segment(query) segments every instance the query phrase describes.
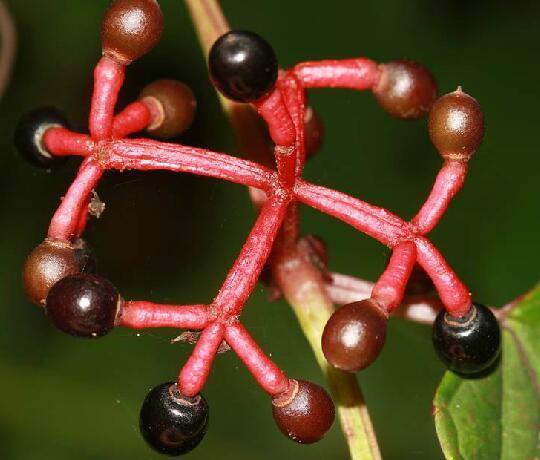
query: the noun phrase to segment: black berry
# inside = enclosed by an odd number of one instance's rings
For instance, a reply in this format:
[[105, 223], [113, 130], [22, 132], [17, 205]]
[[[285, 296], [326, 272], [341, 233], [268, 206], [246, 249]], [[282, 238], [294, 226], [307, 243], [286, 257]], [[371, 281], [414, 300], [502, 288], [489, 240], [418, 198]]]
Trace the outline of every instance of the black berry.
[[51, 107], [42, 107], [34, 110], [23, 115], [16, 126], [14, 140], [16, 148], [24, 159], [34, 166], [41, 168], [46, 169], [61, 165], [66, 161], [65, 157], [56, 157], [46, 149], [43, 143], [43, 136], [48, 129], [54, 127], [67, 127], [68, 123], [63, 113], [56, 109]]
[[216, 87], [227, 97], [238, 102], [252, 102], [258, 100], [273, 88], [277, 79], [278, 69], [277, 59], [273, 49], [263, 38], [253, 32], [243, 31], [231, 31], [221, 36], [213, 45], [209, 54], [209, 67], [211, 79]]
[[94, 337], [106, 335], [114, 326], [120, 303], [120, 298], [117, 290], [109, 281], [96, 275], [86, 274], [74, 274], [66, 277], [57, 282], [49, 291], [46, 301], [46, 311], [53, 324], [59, 329], [71, 335], [79, 337]]
[[152, 448], [161, 453], [173, 456], [186, 454], [196, 447], [201, 441], [206, 433], [209, 419], [209, 409], [206, 401], [201, 394], [191, 398], [183, 396], [178, 390], [175, 382], [168, 382], [157, 386], [150, 391], [143, 402], [140, 414], [140, 430], [143, 437]]
[[500, 353], [501, 337], [500, 329], [497, 320], [489, 308], [476, 303], [471, 306], [470, 312], [466, 316], [459, 318], [449, 316], [445, 311], [441, 311], [434, 322], [432, 339], [435, 349], [441, 358], [452, 371], [465, 376], [477, 374], [489, 369], [496, 361]]

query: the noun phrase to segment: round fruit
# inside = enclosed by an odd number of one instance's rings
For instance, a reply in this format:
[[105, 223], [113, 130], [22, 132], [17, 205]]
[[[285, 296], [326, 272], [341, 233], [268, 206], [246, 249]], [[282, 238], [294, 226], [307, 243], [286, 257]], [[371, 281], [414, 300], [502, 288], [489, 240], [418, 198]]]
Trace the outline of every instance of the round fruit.
[[57, 282], [49, 291], [46, 301], [46, 312], [50, 319], [57, 328], [71, 335], [79, 337], [96, 337], [105, 335], [114, 327], [116, 318], [120, 307], [120, 297], [115, 287], [107, 280], [96, 275], [86, 274], [74, 274], [66, 277]]
[[140, 412], [140, 430], [143, 437], [152, 448], [161, 453], [173, 456], [183, 455], [195, 448], [201, 441], [206, 433], [209, 419], [209, 409], [206, 401], [202, 395], [198, 395], [192, 398], [186, 397], [181, 394], [174, 382], [168, 382], [157, 386], [150, 391], [145, 399]]
[[330, 317], [324, 329], [322, 337], [322, 348], [326, 358], [334, 367], [350, 372], [354, 372], [366, 368], [378, 357], [385, 343], [387, 324], [387, 317], [380, 306], [372, 299], [368, 299], [348, 304], [341, 307]]
[[416, 119], [428, 113], [437, 95], [437, 84], [431, 73], [423, 66], [413, 61], [399, 60], [380, 65], [380, 77], [373, 89], [376, 98], [381, 106], [389, 113], [397, 118], [408, 119]]
[[487, 370], [496, 362], [500, 354], [501, 336], [499, 324], [490, 309], [480, 304], [474, 303], [471, 307], [469, 313], [462, 318], [452, 317], [442, 310], [438, 315], [433, 326], [433, 342], [435, 349], [440, 357], [450, 369], [458, 374], [466, 376], [477, 374]]
[[484, 122], [481, 107], [475, 99], [458, 88], [457, 90], [439, 98], [432, 107], [429, 118], [429, 131], [432, 142], [443, 157], [448, 159], [467, 160], [474, 154], [481, 144], [484, 133]]
[[274, 87], [278, 73], [278, 65], [276, 56], [271, 46], [261, 37], [253, 32], [243, 31], [231, 31], [221, 36], [213, 45], [209, 54], [209, 67], [211, 79], [216, 87], [227, 97], [238, 102], [254, 102], [266, 94]]
[[146, 130], [155, 136], [166, 139], [177, 136], [187, 130], [190, 126], [193, 120], [197, 103], [194, 94], [188, 86], [181, 82], [173, 80], [158, 80], [146, 86], [141, 93], [139, 97], [140, 100], [148, 100], [155, 104], [158, 116]]
[[273, 416], [280, 430], [291, 439], [299, 443], [313, 443], [321, 439], [332, 426], [335, 418], [335, 410], [333, 402], [324, 389], [317, 385], [307, 381], [299, 380], [291, 380], [288, 390], [283, 394], [273, 399], [272, 404]]
[[163, 16], [157, 0], [115, 0], [108, 9], [102, 22], [101, 36], [104, 55], [122, 64], [128, 64], [149, 52], [159, 41], [163, 28]]
[[47, 239], [32, 251], [26, 260], [23, 270], [23, 283], [27, 294], [31, 301], [39, 305], [44, 305], [48, 293], [51, 287], [64, 277], [81, 272], [92, 272], [95, 268], [95, 258], [91, 250], [84, 240], [79, 239], [74, 242]]

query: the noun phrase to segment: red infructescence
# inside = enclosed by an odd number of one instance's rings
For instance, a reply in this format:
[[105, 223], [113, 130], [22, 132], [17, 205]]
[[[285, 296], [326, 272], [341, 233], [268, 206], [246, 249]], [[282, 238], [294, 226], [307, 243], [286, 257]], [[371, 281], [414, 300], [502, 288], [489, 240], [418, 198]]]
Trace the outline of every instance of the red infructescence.
[[341, 220], [394, 250], [387, 268], [373, 288], [372, 297], [390, 314], [400, 303], [414, 264], [418, 262], [432, 279], [447, 311], [454, 316], [462, 316], [470, 310], [470, 294], [437, 250], [424, 235], [433, 229], [464, 182], [467, 170], [467, 161], [447, 159], [439, 173], [431, 193], [417, 215], [409, 223], [386, 210], [337, 191], [309, 183], [301, 179], [305, 159], [304, 134], [305, 88], [338, 87], [362, 90], [371, 89], [376, 83], [380, 73], [375, 62], [363, 58], [302, 63], [288, 71], [281, 71], [274, 91], [253, 105], [267, 124], [275, 147], [276, 171], [243, 159], [194, 147], [126, 137], [151, 125], [157, 115], [150, 102], [144, 100], [130, 104], [120, 114], [114, 114], [117, 97], [123, 83], [125, 66], [103, 56], [96, 67], [94, 90], [89, 120], [90, 135], [79, 134], [60, 127], [49, 128], [44, 137], [46, 148], [55, 155], [78, 155], [85, 158], [76, 177], [51, 221], [47, 237], [62, 240], [72, 240], [79, 237], [85, 228], [90, 195], [107, 169], [169, 170], [219, 178], [261, 190], [267, 198], [240, 253], [211, 305], [166, 305], [140, 301], [124, 301], [117, 324], [133, 328], [169, 327], [203, 331], [200, 338], [178, 377], [179, 390], [186, 396], [195, 396], [204, 386], [220, 344], [225, 340], [247, 367], [264, 390], [274, 397], [287, 390], [290, 380], [263, 352], [238, 319], [244, 304], [250, 295], [271, 252], [277, 236], [281, 230], [280, 245], [295, 244], [298, 234], [298, 204], [303, 203]]

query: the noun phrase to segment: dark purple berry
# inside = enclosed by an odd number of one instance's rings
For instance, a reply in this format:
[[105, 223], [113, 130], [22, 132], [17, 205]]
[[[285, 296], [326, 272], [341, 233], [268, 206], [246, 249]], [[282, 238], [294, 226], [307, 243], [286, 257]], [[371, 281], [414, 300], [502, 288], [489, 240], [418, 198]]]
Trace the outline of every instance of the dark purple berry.
[[120, 307], [121, 300], [117, 290], [109, 281], [96, 275], [82, 273], [68, 276], [60, 280], [50, 289], [46, 301], [46, 311], [53, 324], [59, 329], [71, 335], [79, 337], [96, 337], [105, 335], [114, 327], [116, 318]]

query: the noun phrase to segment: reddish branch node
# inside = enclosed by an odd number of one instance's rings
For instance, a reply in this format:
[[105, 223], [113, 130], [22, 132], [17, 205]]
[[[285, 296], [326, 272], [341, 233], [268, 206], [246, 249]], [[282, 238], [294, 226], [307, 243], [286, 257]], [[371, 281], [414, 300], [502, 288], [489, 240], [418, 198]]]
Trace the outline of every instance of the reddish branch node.
[[[481, 112], [475, 100], [459, 90], [436, 101], [430, 115], [430, 135], [445, 161], [429, 196], [417, 214], [409, 223], [386, 210], [340, 192], [302, 180], [307, 145], [311, 152], [319, 143], [323, 127], [306, 104], [306, 88], [337, 87], [373, 91], [381, 106], [395, 117], [414, 118], [426, 114], [435, 100], [436, 84], [430, 73], [418, 64], [406, 60], [379, 65], [366, 58], [305, 62], [289, 70], [279, 70], [272, 46], [252, 32], [230, 32], [217, 41], [210, 53], [211, 80], [225, 95], [237, 101], [250, 102], [266, 123], [274, 145], [275, 170], [229, 155], [188, 146], [128, 136], [145, 129], [156, 137], [173, 137], [188, 128], [194, 116], [195, 102], [192, 92], [184, 84], [168, 80], [152, 83], [144, 89], [139, 100], [115, 114], [115, 105], [124, 80], [125, 66], [147, 52], [158, 42], [162, 27], [161, 11], [154, 0], [116, 0], [106, 14], [102, 27], [103, 56], [94, 70], [94, 90], [89, 118], [89, 135], [71, 132], [59, 118], [36, 112], [15, 135], [20, 150], [37, 165], [49, 167], [54, 159], [78, 155], [84, 159], [77, 175], [52, 218], [46, 239], [29, 257], [24, 270], [25, 287], [33, 302], [45, 305], [50, 318], [61, 329], [75, 335], [96, 336], [105, 334], [115, 325], [138, 329], [161, 327], [203, 331], [175, 384], [169, 383], [158, 392], [175, 391], [171, 401], [160, 400], [160, 404], [188, 405], [197, 399], [209, 375], [212, 363], [224, 340], [272, 398], [274, 416], [281, 431], [300, 443], [318, 441], [331, 426], [335, 415], [332, 402], [323, 389], [307, 382], [289, 379], [279, 367], [267, 357], [239, 320], [244, 304], [250, 296], [275, 246], [278, 253], [297, 246], [299, 237], [298, 204], [305, 204], [335, 217], [393, 249], [390, 262], [371, 292], [371, 297], [342, 307], [331, 317], [322, 340], [326, 356], [333, 365], [351, 371], [366, 367], [378, 356], [385, 339], [387, 318], [401, 303], [413, 269], [417, 263], [432, 280], [449, 318], [463, 318], [472, 310], [469, 292], [425, 235], [435, 227], [466, 178], [467, 162], [479, 146], [483, 131]], [[85, 258], [77, 252], [86, 225], [89, 199], [106, 170], [170, 170], [212, 177], [254, 188], [264, 193], [264, 203], [242, 249], [212, 303], [196, 305], [165, 305], [142, 301], [124, 301], [108, 281], [85, 273]], [[187, 438], [174, 444], [173, 451], [185, 452], [197, 445], [206, 429], [206, 413], [198, 415], [197, 440]], [[310, 249], [315, 262], [326, 268], [326, 248], [315, 238], [299, 241]], [[168, 451], [161, 438], [144, 422], [143, 432], [148, 442], [159, 451]], [[185, 428], [165, 414], [161, 417], [147, 411], [145, 421], [158, 419], [180, 433]]]

